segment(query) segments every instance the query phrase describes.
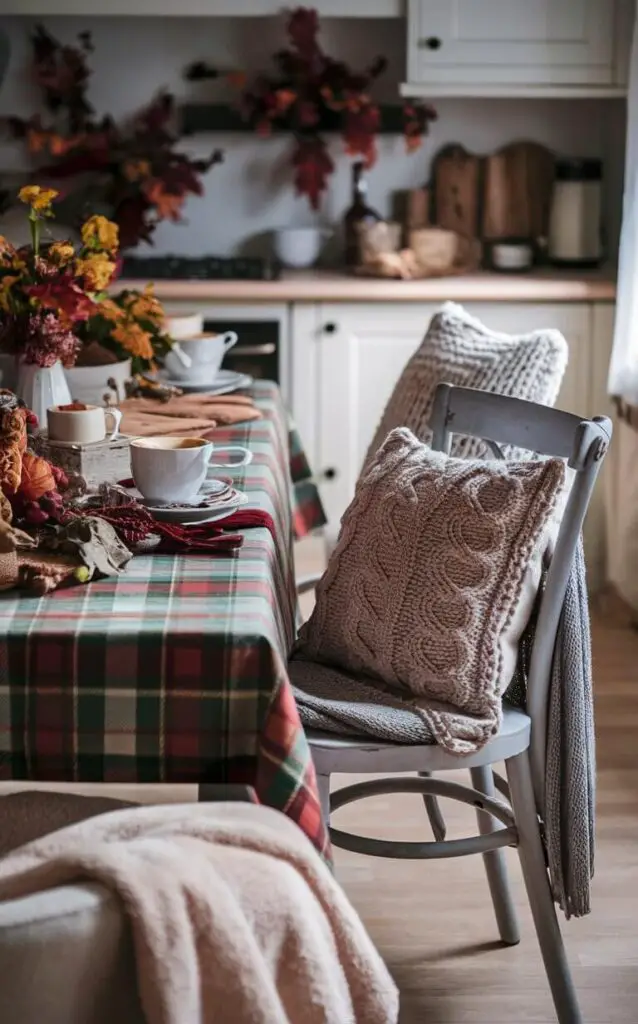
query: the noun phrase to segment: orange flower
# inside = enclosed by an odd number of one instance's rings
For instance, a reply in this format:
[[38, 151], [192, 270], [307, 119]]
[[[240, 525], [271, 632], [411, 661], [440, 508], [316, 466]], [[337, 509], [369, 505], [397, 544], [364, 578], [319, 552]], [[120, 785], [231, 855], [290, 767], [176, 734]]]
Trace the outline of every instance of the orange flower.
[[135, 323], [128, 324], [122, 323], [115, 327], [112, 333], [113, 339], [121, 344], [132, 355], [145, 360], [150, 360], [153, 356], [153, 349], [151, 341], [151, 335], [142, 329], [139, 324]]
[[287, 89], [280, 89], [275, 92], [276, 109], [280, 113], [284, 113], [290, 106], [294, 104], [297, 99], [297, 95], [293, 90]]
[[164, 322], [165, 316], [164, 310], [160, 302], [153, 294], [153, 285], [150, 284], [145, 287], [143, 294], [133, 294], [126, 299], [126, 307], [129, 315], [137, 319], [144, 319], [156, 322], [158, 325]]
[[149, 162], [145, 160], [140, 160], [136, 161], [127, 161], [124, 165], [123, 172], [128, 181], [134, 182], [150, 176], [151, 172], [151, 166]]
[[27, 133], [27, 144], [29, 152], [34, 155], [39, 153], [47, 146], [47, 133], [35, 130], [36, 129], [29, 129]]
[[181, 209], [184, 203], [184, 196], [178, 195], [165, 191], [164, 187], [161, 181], [157, 180], [153, 180], [144, 187], [144, 191], [148, 199], [155, 207], [158, 215], [160, 219], [169, 218], [174, 221], [178, 221], [180, 218]]
[[22, 473], [18, 491], [28, 501], [38, 501], [45, 493], [56, 490], [56, 483], [52, 471], [51, 466], [46, 459], [25, 451], [22, 457]]
[[49, 213], [52, 201], [59, 195], [59, 191], [52, 189], [46, 189], [36, 185], [22, 187], [18, 193], [18, 197], [20, 201], [30, 206], [33, 213], [40, 213], [46, 215]]
[[115, 323], [121, 320], [125, 317], [125, 312], [116, 302], [111, 299], [105, 299], [98, 305], [97, 314], [113, 323]]

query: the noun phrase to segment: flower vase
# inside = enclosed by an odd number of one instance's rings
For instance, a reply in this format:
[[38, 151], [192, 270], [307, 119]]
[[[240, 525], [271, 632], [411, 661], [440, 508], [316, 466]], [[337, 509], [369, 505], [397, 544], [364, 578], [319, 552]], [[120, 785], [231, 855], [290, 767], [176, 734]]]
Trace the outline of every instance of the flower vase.
[[26, 405], [37, 417], [41, 429], [46, 429], [47, 415], [47, 408], [71, 403], [71, 396], [62, 364], [58, 361], [48, 368], [33, 364], [21, 363], [19, 370], [16, 392]]

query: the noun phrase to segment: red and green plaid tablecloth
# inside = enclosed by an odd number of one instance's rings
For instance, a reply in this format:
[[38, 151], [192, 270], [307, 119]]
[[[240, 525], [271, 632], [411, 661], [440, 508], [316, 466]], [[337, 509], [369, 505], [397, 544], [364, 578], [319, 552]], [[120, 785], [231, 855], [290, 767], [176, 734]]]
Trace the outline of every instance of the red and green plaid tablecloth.
[[293, 637], [296, 608], [292, 540], [324, 522], [321, 504], [295, 429], [291, 428], [276, 385], [259, 382], [253, 392], [264, 419], [219, 430], [214, 440], [246, 445], [253, 453], [253, 463], [235, 473], [236, 485], [249, 496], [248, 506], [268, 510], [275, 523], [276, 540], [267, 528], [247, 528], [243, 546], [234, 556], [184, 555], [135, 556], [121, 576], [35, 598], [0, 593], [0, 780], [165, 783], [240, 782], [253, 784], [261, 801], [290, 815], [322, 851], [326, 849], [312, 761], [286, 673], [286, 659]]

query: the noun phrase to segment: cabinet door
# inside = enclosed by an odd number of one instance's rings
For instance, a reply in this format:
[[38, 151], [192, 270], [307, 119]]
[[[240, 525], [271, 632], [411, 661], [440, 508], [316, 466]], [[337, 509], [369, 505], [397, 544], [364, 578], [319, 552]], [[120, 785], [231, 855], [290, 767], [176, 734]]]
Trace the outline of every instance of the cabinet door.
[[337, 533], [341, 516], [351, 499], [362, 463], [388, 398], [407, 361], [422, 339], [438, 304], [365, 304], [322, 305], [317, 331], [316, 350], [318, 354], [316, 383], [318, 427], [316, 441], [317, 469], [321, 477], [321, 491], [329, 522], [328, 532], [333, 537]]
[[410, 0], [408, 38], [409, 64], [408, 75], [411, 82], [440, 84], [501, 83], [537, 85], [611, 85], [614, 81], [614, 29], [616, 0]]
[[[338, 531], [340, 518], [352, 497], [362, 462], [388, 398], [405, 364], [422, 339], [433, 314], [440, 305], [425, 304], [380, 304], [323, 305], [317, 318], [314, 348], [316, 358], [314, 375], [316, 402], [315, 464], [321, 480], [321, 491], [329, 521], [329, 534], [333, 538]], [[561, 330], [569, 342], [570, 359], [557, 404], [561, 408], [584, 415], [591, 414], [590, 381], [590, 309], [588, 305], [511, 304], [473, 303], [466, 307], [494, 330], [512, 333], [523, 333], [547, 326]]]

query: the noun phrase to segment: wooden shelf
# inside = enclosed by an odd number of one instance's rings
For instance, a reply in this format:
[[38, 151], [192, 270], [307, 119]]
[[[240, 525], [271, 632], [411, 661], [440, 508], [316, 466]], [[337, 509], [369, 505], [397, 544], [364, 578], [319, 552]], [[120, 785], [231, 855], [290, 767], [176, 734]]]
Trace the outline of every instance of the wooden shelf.
[[[236, 132], [255, 133], [255, 129], [245, 121], [237, 110], [225, 104], [186, 103], [180, 106], [180, 128], [184, 136], [207, 132], [230, 133]], [[403, 114], [402, 107], [397, 105], [380, 105], [381, 121], [379, 130], [380, 134], [403, 134]], [[333, 132], [338, 133], [341, 129], [341, 119], [338, 112], [331, 116], [324, 118], [318, 126], [319, 131], [328, 133]], [[284, 133], [288, 130], [274, 125], [274, 133]]]

